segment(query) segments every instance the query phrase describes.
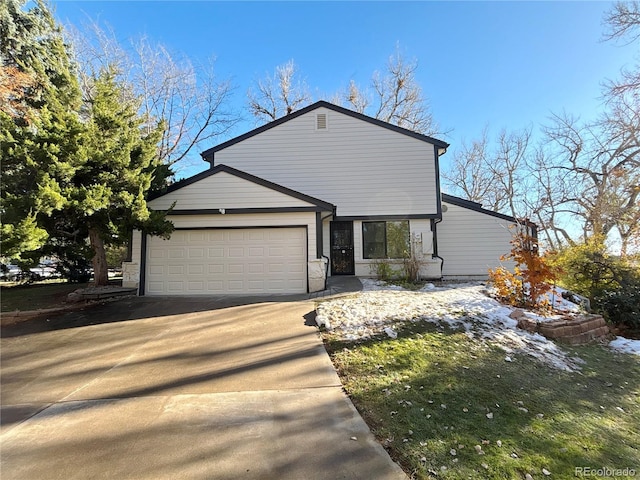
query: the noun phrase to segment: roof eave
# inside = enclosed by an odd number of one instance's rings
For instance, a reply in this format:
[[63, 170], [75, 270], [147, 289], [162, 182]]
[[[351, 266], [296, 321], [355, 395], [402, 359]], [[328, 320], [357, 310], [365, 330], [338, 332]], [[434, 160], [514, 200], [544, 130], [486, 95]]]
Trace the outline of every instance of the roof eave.
[[210, 176], [223, 172], [253, 183], [301, 200], [316, 206], [326, 211], [332, 211], [336, 208], [333, 204], [297, 191], [291, 189], [229, 166], [222, 164], [199, 173], [193, 176], [170, 185], [164, 192], [150, 196], [149, 201], [153, 200], [185, 187]]
[[320, 108], [326, 108], [352, 117], [417, 139], [437, 146], [441, 150], [443, 154], [450, 145], [447, 142], [425, 135], [385, 122], [325, 101], [321, 100], [299, 110], [250, 131], [206, 150], [201, 153], [202, 159], [212, 164], [215, 152], [216, 152], [254, 136], [314, 110]]

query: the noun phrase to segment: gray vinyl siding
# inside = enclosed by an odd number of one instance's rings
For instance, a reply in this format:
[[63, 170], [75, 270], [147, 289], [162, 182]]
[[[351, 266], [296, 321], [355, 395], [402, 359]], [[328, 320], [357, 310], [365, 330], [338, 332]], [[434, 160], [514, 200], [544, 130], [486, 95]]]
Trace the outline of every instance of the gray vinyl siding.
[[267, 207], [307, 207], [311, 204], [296, 198], [224, 172], [220, 172], [162, 196], [149, 202], [149, 206], [154, 209], [164, 210], [169, 208], [175, 201], [175, 210], [192, 209], [219, 209]]
[[443, 221], [437, 225], [438, 250], [440, 256], [444, 258], [443, 277], [452, 277], [486, 279], [488, 270], [503, 264], [509, 269], [514, 265], [510, 262], [501, 262], [499, 257], [510, 252], [513, 229], [508, 228], [514, 223], [473, 210], [443, 202], [447, 211], [443, 213]]
[[[337, 215], [396, 215], [437, 213], [436, 173], [433, 145], [400, 133], [324, 108], [319, 108], [216, 152], [214, 165], [224, 164], [333, 204], [337, 206]], [[327, 130], [315, 130], [317, 113], [327, 114], [328, 126]]]

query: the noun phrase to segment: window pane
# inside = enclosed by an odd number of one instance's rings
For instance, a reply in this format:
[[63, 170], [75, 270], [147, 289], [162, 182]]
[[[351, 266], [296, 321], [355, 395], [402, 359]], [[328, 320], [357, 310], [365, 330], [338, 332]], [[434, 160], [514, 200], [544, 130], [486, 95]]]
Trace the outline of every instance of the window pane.
[[363, 258], [368, 259], [372, 259], [385, 258], [385, 222], [363, 222]]
[[408, 258], [410, 255], [410, 242], [409, 221], [398, 221], [396, 222], [386, 222], [387, 244], [387, 250], [388, 258], [396, 259], [403, 258]]

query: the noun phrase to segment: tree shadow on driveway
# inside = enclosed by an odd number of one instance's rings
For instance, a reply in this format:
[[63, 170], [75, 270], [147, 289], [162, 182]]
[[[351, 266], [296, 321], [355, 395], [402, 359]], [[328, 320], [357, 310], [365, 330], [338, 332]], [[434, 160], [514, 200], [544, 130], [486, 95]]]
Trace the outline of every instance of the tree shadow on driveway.
[[0, 327], [0, 337], [7, 338], [63, 329], [75, 328], [101, 324], [145, 319], [150, 318], [218, 310], [231, 307], [276, 302], [283, 303], [307, 300], [309, 295], [286, 295], [253, 296], [211, 296], [177, 297], [129, 297], [99, 304], [88, 304], [85, 309], [66, 312], [48, 314]]

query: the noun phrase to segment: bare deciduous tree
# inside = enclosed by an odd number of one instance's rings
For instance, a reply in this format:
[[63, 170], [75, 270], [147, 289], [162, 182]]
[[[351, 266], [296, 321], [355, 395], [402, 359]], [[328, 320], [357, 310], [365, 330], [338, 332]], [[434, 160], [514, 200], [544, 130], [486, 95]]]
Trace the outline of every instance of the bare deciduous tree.
[[258, 122], [271, 121], [291, 113], [307, 103], [312, 102], [306, 83], [297, 79], [297, 68], [293, 60], [289, 60], [286, 64], [277, 66], [273, 76], [268, 75], [265, 79], [257, 81], [256, 92], [252, 89], [248, 90], [249, 107], [251, 112]]
[[[329, 99], [333, 103], [342, 104], [356, 112], [368, 115], [383, 121], [427, 135], [435, 135], [441, 132], [431, 113], [430, 106], [416, 79], [417, 61], [408, 62], [398, 52], [389, 59], [384, 73], [374, 72], [370, 87], [363, 89], [352, 80], [346, 90], [339, 91]], [[260, 121], [271, 121], [288, 114], [311, 102], [312, 98], [304, 81], [297, 80], [297, 69], [294, 62], [291, 60], [285, 64], [277, 67], [273, 76], [268, 75], [257, 83], [248, 93], [250, 111]]]
[[640, 32], [634, 30], [640, 25], [640, 3], [637, 1], [627, 1], [623, 2], [616, 2], [612, 9], [605, 14], [604, 22], [608, 29], [603, 36], [607, 40], [628, 37], [630, 42], [640, 39]]
[[111, 30], [103, 28], [95, 22], [85, 27], [83, 31], [71, 30], [71, 38], [76, 54], [76, 59], [85, 96], [91, 96], [92, 79], [108, 66], [118, 70], [122, 83], [130, 86], [132, 97], [142, 98], [141, 112], [148, 121], [147, 128], [152, 129], [162, 120], [165, 128], [160, 144], [158, 155], [164, 163], [179, 169], [197, 145], [227, 132], [238, 120], [238, 115], [228, 109], [227, 104], [233, 89], [229, 80], [219, 80], [214, 73], [212, 61], [207, 65], [195, 65], [186, 57], [176, 58], [163, 45], [151, 43], [147, 38], [141, 38], [126, 46], [120, 44]]
[[553, 124], [545, 129], [553, 153], [546, 158], [545, 170], [548, 176], [540, 181], [546, 182], [546, 188], [554, 193], [546, 208], [553, 208], [554, 215], [550, 227], [560, 233], [569, 244], [578, 241], [559, 226], [558, 217], [569, 217], [580, 229], [580, 236], [584, 239], [594, 236], [607, 237], [616, 229], [621, 238], [621, 252], [626, 253], [628, 246], [638, 234], [638, 223], [640, 219], [640, 144], [638, 135], [640, 127], [638, 110], [630, 106], [623, 108], [619, 105], [607, 111], [599, 121], [581, 124], [577, 119], [566, 115], [556, 115], [553, 119]]
[[516, 217], [522, 217], [530, 212], [524, 200], [526, 183], [525, 167], [527, 163], [527, 156], [531, 154], [529, 147], [531, 129], [509, 132], [502, 130], [496, 138], [495, 147], [492, 148], [489, 142], [487, 129], [485, 127], [480, 138], [474, 141], [469, 145], [465, 143], [454, 153], [452, 166], [441, 174], [448, 186], [466, 198], [479, 203], [492, 210], [505, 212]]
[[500, 204], [491, 172], [485, 168], [490, 160], [487, 156], [488, 141], [487, 134], [487, 128], [485, 128], [479, 139], [473, 140], [470, 144], [463, 142], [461, 148], [454, 152], [452, 166], [448, 169], [443, 171], [441, 175], [447, 185], [465, 198], [472, 201], [491, 205], [495, 208]]
[[[521, 157], [520, 152], [530, 143], [528, 135], [517, 140], [504, 135], [499, 136], [496, 149], [488, 149], [485, 135], [470, 148], [465, 146], [455, 155], [453, 168], [443, 176], [468, 198], [498, 207], [501, 200], [508, 198], [521, 199], [509, 208], [517, 211], [520, 205], [537, 222], [541, 233], [549, 247], [557, 248], [596, 236], [602, 238], [619, 237], [620, 253], [624, 256], [632, 246], [640, 244], [640, 66], [636, 64], [634, 69], [622, 71], [620, 78], [604, 84], [605, 103], [598, 119], [582, 121], [568, 114], [553, 115], [550, 125], [543, 127], [545, 138], [533, 154]], [[604, 39], [625, 39], [632, 43], [640, 39], [640, 3], [634, 2], [617, 2], [604, 18], [608, 28]]]
[[438, 133], [438, 127], [434, 121], [428, 102], [415, 78], [415, 74], [418, 66], [417, 61], [406, 62], [400, 53], [397, 53], [388, 60], [386, 75], [375, 71], [372, 80], [373, 95], [375, 99], [374, 106], [375, 112], [372, 116], [378, 119], [421, 133], [431, 135]]
[[562, 221], [562, 216], [556, 209], [555, 199], [564, 197], [566, 185], [557, 179], [554, 172], [549, 166], [546, 151], [539, 147], [532, 156], [528, 157], [526, 173], [530, 176], [531, 186], [524, 198], [525, 203], [533, 221], [537, 224], [539, 233], [543, 236], [547, 247], [554, 250], [565, 244], [574, 245], [573, 238], [569, 234]]
[[[348, 88], [348, 92], [346, 96], [346, 100], [349, 106], [355, 111], [364, 115], [371, 102], [366, 93], [362, 91], [360, 87], [352, 80], [351, 80]], [[340, 97], [338, 94], [338, 102]]]
[[[640, 2], [636, 1], [630, 1], [628, 2], [617, 2], [611, 10], [606, 13], [604, 21], [608, 29], [604, 35], [604, 40], [624, 40], [629, 44], [640, 40]], [[637, 96], [640, 89], [640, 64], [637, 62], [633, 69], [622, 69], [620, 78], [616, 80], [610, 80], [605, 83], [607, 99], [611, 99], [622, 95], [629, 94]]]

